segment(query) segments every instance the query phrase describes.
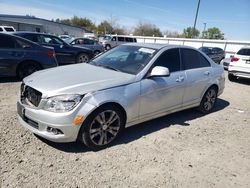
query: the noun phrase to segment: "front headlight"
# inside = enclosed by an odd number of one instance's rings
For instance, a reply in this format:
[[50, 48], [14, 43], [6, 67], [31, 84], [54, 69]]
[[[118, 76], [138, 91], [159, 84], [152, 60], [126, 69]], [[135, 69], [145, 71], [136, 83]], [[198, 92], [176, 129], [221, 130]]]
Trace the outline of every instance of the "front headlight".
[[83, 96], [79, 95], [61, 95], [57, 96], [48, 98], [43, 108], [45, 110], [53, 112], [67, 112], [71, 110], [79, 104]]

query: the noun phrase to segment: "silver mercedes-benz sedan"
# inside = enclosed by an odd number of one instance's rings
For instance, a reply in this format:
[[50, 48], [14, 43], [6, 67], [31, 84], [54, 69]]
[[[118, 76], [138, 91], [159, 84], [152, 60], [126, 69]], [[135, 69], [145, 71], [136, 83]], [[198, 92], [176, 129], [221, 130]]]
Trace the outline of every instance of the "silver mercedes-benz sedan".
[[56, 142], [70, 142], [78, 140], [94, 150], [98, 150], [106, 147], [112, 143], [120, 134], [124, 128], [136, 124], [168, 114], [189, 108], [197, 107], [202, 113], [209, 113], [214, 106], [217, 98], [223, 91], [225, 79], [222, 66], [216, 64], [203, 53], [191, 47], [171, 45], [153, 44], [136, 44], [132, 43], [118, 46], [100, 55], [87, 64], [80, 64], [65, 66], [37, 72], [25, 78], [21, 86], [20, 96], [17, 105], [17, 109], [20, 123], [34, 133], [49, 140]]

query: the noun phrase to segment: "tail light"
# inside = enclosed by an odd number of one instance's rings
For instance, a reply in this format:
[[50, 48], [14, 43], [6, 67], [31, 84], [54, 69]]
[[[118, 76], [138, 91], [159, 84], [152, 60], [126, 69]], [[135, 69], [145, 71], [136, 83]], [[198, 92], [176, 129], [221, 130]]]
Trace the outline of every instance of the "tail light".
[[46, 51], [45, 54], [49, 57], [55, 57], [55, 52], [53, 51]]
[[231, 57], [231, 62], [236, 62], [240, 59], [236, 57]]

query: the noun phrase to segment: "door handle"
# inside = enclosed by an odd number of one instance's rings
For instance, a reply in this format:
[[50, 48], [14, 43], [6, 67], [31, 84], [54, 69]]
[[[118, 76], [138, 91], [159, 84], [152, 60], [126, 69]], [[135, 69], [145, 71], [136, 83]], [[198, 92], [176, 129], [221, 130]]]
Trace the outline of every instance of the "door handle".
[[208, 75], [206, 76], [210, 75], [210, 71], [206, 71], [205, 70], [204, 75]]
[[184, 77], [183, 76], [179, 76], [176, 80], [176, 82], [180, 82], [184, 81]]

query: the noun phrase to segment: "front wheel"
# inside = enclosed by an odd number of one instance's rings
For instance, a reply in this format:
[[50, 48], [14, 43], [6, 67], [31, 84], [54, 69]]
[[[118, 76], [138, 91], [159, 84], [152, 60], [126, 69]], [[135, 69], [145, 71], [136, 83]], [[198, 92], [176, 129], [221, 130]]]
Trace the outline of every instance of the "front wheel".
[[211, 112], [211, 111], [214, 106], [217, 99], [217, 88], [215, 87], [210, 87], [206, 92], [203, 97], [199, 107], [198, 108], [202, 113], [206, 114], [210, 112]]
[[124, 128], [125, 124], [125, 120], [124, 116], [122, 112], [118, 107], [110, 105], [105, 106], [101, 107], [92, 113], [84, 122], [81, 128], [79, 135], [80, 141], [81, 141], [88, 147], [94, 150], [99, 150], [108, 147], [120, 134]]
[[89, 56], [86, 54], [84, 53], [82, 53], [77, 56], [77, 60], [76, 63], [88, 63], [89, 61]]
[[111, 48], [111, 46], [110, 45], [106, 45], [105, 48], [106, 50], [110, 50]]

